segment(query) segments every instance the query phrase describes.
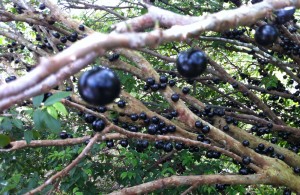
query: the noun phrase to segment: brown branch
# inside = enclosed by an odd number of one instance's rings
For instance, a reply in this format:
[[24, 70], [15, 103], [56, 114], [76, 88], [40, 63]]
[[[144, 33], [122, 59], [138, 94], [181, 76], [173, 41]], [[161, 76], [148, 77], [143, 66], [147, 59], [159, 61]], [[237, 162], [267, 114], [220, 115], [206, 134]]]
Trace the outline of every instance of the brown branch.
[[166, 28], [176, 25], [186, 25], [196, 23], [202, 26], [207, 30], [218, 31], [223, 31], [227, 29], [232, 28], [239, 26], [250, 25], [254, 24], [258, 20], [270, 16], [272, 10], [274, 10], [293, 5], [299, 8], [300, 3], [294, 1], [266, 0], [264, 1], [253, 5], [243, 6], [234, 10], [224, 10], [217, 13], [204, 16], [200, 17], [196, 17], [184, 16], [149, 5], [148, 10], [148, 14], [117, 24], [112, 27], [118, 32], [125, 32], [133, 30], [138, 31], [149, 28], [154, 26], [156, 21], [159, 21], [160, 25]]
[[218, 183], [223, 184], [270, 184], [269, 179], [266, 174], [255, 174], [253, 175], [212, 175], [190, 176], [174, 176], [153, 181], [145, 183], [132, 187], [126, 188], [116, 192], [110, 193], [110, 195], [127, 195], [144, 194], [152, 192], [159, 189], [164, 189], [172, 186], [176, 187], [184, 185], [192, 185], [196, 184], [201, 185]]
[[[11, 148], [7, 149], [0, 149], [0, 152], [9, 152], [21, 149], [30, 148], [40, 147], [57, 146], [68, 146], [75, 145], [83, 143], [87, 140], [90, 139], [90, 136], [83, 136], [85, 137], [76, 138], [72, 138], [64, 140], [32, 140], [28, 145], [27, 142], [25, 140], [10, 142]], [[100, 141], [112, 139], [119, 139], [126, 138], [126, 137], [118, 133], [111, 133], [109, 134], [105, 134], [105, 136], [99, 137], [98, 141]]]

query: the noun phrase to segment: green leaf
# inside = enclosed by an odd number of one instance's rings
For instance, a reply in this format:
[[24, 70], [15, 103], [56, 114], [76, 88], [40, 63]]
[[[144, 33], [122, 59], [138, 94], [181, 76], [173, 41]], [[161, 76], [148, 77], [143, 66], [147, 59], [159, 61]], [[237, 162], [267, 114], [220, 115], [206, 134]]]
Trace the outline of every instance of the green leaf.
[[51, 96], [45, 101], [44, 105], [47, 106], [51, 105], [70, 95], [72, 93], [70, 92], [60, 92], [56, 93]]
[[12, 122], [16, 128], [17, 127], [19, 129], [23, 129], [23, 124], [21, 120], [19, 119], [14, 118], [13, 120], [12, 118]]
[[172, 174], [175, 174], [175, 171], [170, 167], [163, 169], [162, 174], [163, 175], [164, 175], [168, 172]]
[[35, 126], [35, 128], [39, 130], [43, 128], [44, 128], [45, 112], [39, 109], [38, 109], [34, 111], [33, 115], [33, 119]]
[[142, 8], [141, 10], [141, 14], [145, 14], [149, 11], [145, 8]]
[[127, 176], [127, 172], [123, 172], [120, 177], [122, 178], [120, 179], [125, 179]]
[[29, 130], [27, 131], [25, 131], [24, 134], [24, 139], [25, 139], [27, 144], [28, 144], [32, 141], [30, 140], [33, 140], [33, 132]]
[[39, 107], [41, 104], [44, 98], [44, 94], [41, 94], [41, 95], [34, 97], [33, 98], [33, 104], [35, 107]]
[[46, 127], [54, 133], [59, 133], [60, 131], [61, 125], [60, 121], [52, 117], [50, 114], [46, 113], [45, 117], [45, 121]]
[[0, 146], [2, 147], [7, 146], [10, 142], [11, 141], [9, 136], [1, 134], [0, 135]]
[[58, 119], [58, 114], [56, 110], [53, 106], [48, 106], [47, 108], [47, 112], [53, 117], [56, 119]]
[[37, 139], [41, 138], [41, 135], [39, 131], [35, 130], [31, 130], [33, 135], [33, 139]]
[[68, 112], [65, 107], [61, 102], [57, 102], [53, 104], [53, 108], [54, 106], [55, 108], [58, 112], [64, 116], [67, 116], [68, 114]]
[[262, 78], [261, 82], [264, 86], [265, 85], [266, 88], [271, 87], [277, 87], [278, 81], [277, 77], [275, 76], [268, 76], [270, 77], [266, 77]]
[[8, 131], [12, 130], [12, 124], [11, 119], [7, 118], [4, 118], [1, 124], [0, 128], [1, 128]]
[[15, 188], [16, 188], [16, 187], [20, 181], [21, 177], [21, 174], [16, 174], [12, 176], [8, 181], [8, 185], [3, 188], [0, 192], [0, 194], [7, 194], [3, 192], [7, 192]]

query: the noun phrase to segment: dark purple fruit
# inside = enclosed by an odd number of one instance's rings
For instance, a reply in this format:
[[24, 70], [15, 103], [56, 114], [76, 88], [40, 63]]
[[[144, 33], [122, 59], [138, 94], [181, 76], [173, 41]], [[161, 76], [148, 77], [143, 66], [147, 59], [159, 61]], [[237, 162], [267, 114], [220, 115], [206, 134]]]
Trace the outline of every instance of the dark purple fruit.
[[109, 56], [108, 60], [111, 62], [118, 60], [120, 56], [118, 53], [114, 53], [110, 56]]
[[203, 123], [200, 121], [196, 121], [195, 123], [195, 127], [198, 128], [202, 128], [203, 127]]
[[68, 133], [68, 138], [73, 138], [73, 135]]
[[150, 124], [148, 128], [148, 133], [152, 135], [155, 135], [157, 133], [158, 129], [158, 125], [154, 124]]
[[168, 81], [168, 77], [164, 75], [160, 76], [160, 82], [163, 83], [167, 83]]
[[126, 102], [123, 100], [119, 100], [117, 104], [119, 108], [124, 108], [126, 106]]
[[204, 141], [205, 137], [204, 134], [198, 134], [197, 139], [197, 141], [202, 141], [200, 142]]
[[278, 36], [278, 32], [277, 28], [272, 25], [266, 24], [265, 24], [256, 29], [255, 36], [255, 41], [259, 44], [263, 46], [266, 46], [271, 45], [277, 40]]
[[65, 37], [61, 37], [60, 40], [62, 43], [66, 43], [67, 41], [67, 37], [63, 36]]
[[169, 125], [168, 128], [168, 132], [173, 133], [176, 131], [176, 126], [172, 125]]
[[113, 140], [108, 140], [106, 141], [106, 145], [109, 149], [110, 148], [114, 147], [114, 143]]
[[247, 175], [248, 173], [248, 172], [247, 168], [243, 168], [239, 169], [239, 174], [243, 175]]
[[271, 139], [271, 143], [276, 144], [278, 140], [278, 138], [276, 137], [272, 137]]
[[216, 184], [216, 188], [218, 191], [222, 191], [225, 190], [226, 187], [225, 184]]
[[142, 112], [139, 114], [139, 118], [144, 120], [148, 118], [147, 117], [146, 113]]
[[120, 140], [119, 144], [123, 147], [127, 147], [128, 145], [128, 140], [122, 139], [124, 140]]
[[98, 110], [100, 113], [104, 113], [108, 110], [107, 109], [105, 106], [100, 106], [98, 109]]
[[183, 95], [184, 94], [188, 94], [190, 92], [190, 88], [186, 87], [183, 87], [182, 90]]
[[250, 142], [248, 140], [244, 140], [242, 143], [242, 145], [246, 147], [250, 145]]
[[173, 146], [172, 143], [168, 142], [164, 144], [163, 150], [166, 152], [170, 152], [173, 150]]
[[147, 77], [146, 84], [150, 86], [154, 84], [155, 84], [155, 82], [154, 78], [150, 78], [152, 77], [148, 78]]
[[204, 125], [206, 126], [203, 126], [202, 131], [202, 133], [206, 134], [210, 132], [210, 127], [208, 125]]
[[65, 91], [72, 91], [73, 90], [72, 87], [68, 87], [70, 86], [66, 87]]
[[157, 83], [154, 84], [150, 86], [150, 87], [152, 91], [158, 91], [160, 87], [161, 86]]
[[78, 27], [79, 30], [84, 31], [85, 29], [84, 25], [80, 24]]
[[[60, 38], [60, 34], [57, 32], [53, 32], [52, 35], [53, 36], [58, 39]], [[61, 42], [63, 42], [62, 40]]]
[[101, 132], [105, 127], [105, 123], [102, 119], [98, 119], [94, 121], [93, 120], [92, 126], [93, 130], [97, 132]]
[[179, 94], [175, 93], [171, 95], [171, 99], [173, 102], [177, 102], [179, 99]]
[[82, 99], [91, 104], [96, 105], [105, 105], [110, 103], [114, 101], [114, 99], [118, 97], [120, 93], [121, 89], [121, 85], [119, 79], [115, 73], [112, 70], [104, 68], [98, 67], [91, 70], [87, 71], [81, 76], [79, 80], [78, 85], [79, 94], [81, 95]]
[[300, 168], [298, 167], [294, 167], [293, 171], [294, 169], [294, 173], [299, 174], [300, 172]]
[[184, 148], [184, 144], [180, 142], [181, 143], [177, 143], [176, 141], [175, 145], [175, 149], [179, 151], [183, 149]]
[[132, 121], [137, 121], [139, 117], [138, 116], [137, 114], [131, 114], [130, 117]]
[[41, 3], [39, 6], [40, 11], [41, 10], [44, 10], [46, 7], [44, 3]]
[[246, 156], [242, 158], [242, 163], [245, 165], [249, 165], [251, 162], [251, 158], [248, 156]]
[[228, 130], [229, 132], [229, 127], [230, 126], [226, 125], [223, 127], [223, 131], [227, 132]]
[[7, 83], [12, 82], [10, 81], [16, 80], [16, 76], [10, 76], [6, 78], [5, 81]]
[[260, 144], [259, 143], [257, 147], [260, 151], [264, 150], [265, 146], [265, 145], [261, 143]]
[[276, 20], [277, 24], [283, 24], [287, 22], [292, 19], [293, 19], [293, 16], [295, 12], [295, 7], [289, 6], [291, 7], [287, 7], [280, 9], [276, 11], [275, 10]]
[[61, 132], [60, 134], [60, 138], [63, 139], [67, 139], [68, 138], [68, 134], [65, 132]]
[[155, 141], [155, 148], [158, 149], [163, 149], [164, 146], [164, 142], [161, 140], [157, 140], [159, 141]]
[[88, 113], [86, 115], [85, 113], [84, 119], [86, 123], [93, 123], [96, 119], [97, 118], [93, 115]]
[[168, 82], [170, 86], [171, 87], [175, 86], [176, 82], [175, 80], [171, 80]]
[[176, 63], [179, 74], [187, 78], [193, 78], [198, 76], [206, 70], [207, 64], [207, 58], [204, 52], [194, 49], [193, 49], [179, 53]]

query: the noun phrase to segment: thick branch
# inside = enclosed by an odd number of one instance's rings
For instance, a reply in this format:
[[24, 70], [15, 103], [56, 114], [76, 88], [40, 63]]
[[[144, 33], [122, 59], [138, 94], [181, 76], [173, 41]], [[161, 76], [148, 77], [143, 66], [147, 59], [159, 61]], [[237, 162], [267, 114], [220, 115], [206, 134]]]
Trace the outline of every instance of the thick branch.
[[218, 183], [223, 184], [269, 184], [269, 178], [264, 174], [256, 174], [254, 175], [245, 175], [247, 176], [239, 175], [213, 175], [191, 176], [174, 176], [153, 181], [142, 184], [132, 187], [126, 188], [116, 192], [110, 193], [110, 195], [127, 195], [144, 194], [152, 192], [156, 190], [161, 189], [167, 188], [172, 186], [176, 187], [184, 185], [195, 185], [193, 184], [201, 185]]

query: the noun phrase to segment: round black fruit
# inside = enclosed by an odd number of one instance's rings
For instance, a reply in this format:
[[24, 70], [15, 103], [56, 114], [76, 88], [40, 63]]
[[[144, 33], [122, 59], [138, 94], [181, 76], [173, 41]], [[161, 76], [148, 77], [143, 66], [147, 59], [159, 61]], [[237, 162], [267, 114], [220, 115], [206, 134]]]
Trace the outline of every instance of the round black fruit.
[[163, 83], [167, 83], [168, 81], [168, 77], [164, 75], [160, 76], [160, 82]]
[[248, 170], [246, 168], [243, 168], [239, 169], [239, 174], [243, 175], [247, 175], [248, 174]]
[[248, 145], [249, 147], [250, 143], [248, 140], [243, 140], [242, 145], [243, 143], [243, 146], [247, 147]]
[[86, 123], [93, 123], [96, 119], [97, 118], [93, 115], [88, 113], [86, 115], [85, 113], [84, 119]]
[[291, 7], [286, 7], [282, 9], [280, 9], [276, 11], [275, 10], [276, 20], [277, 24], [283, 24], [287, 22], [292, 19], [294, 14], [296, 10], [295, 11], [295, 7], [289, 6]]
[[67, 139], [68, 138], [68, 134], [65, 132], [61, 132], [60, 134], [60, 138], [63, 139]]
[[98, 105], [103, 105], [108, 104], [114, 101], [114, 99], [118, 97], [120, 93], [121, 87], [121, 85], [119, 79], [115, 73], [111, 70], [109, 69], [99, 67], [94, 69], [93, 69], [86, 72], [81, 76], [79, 80], [78, 85], [79, 94], [81, 95], [82, 99], [91, 104]]
[[126, 106], [126, 102], [123, 100], [119, 100], [117, 104], [119, 108], [124, 108]]
[[206, 126], [203, 126], [202, 131], [205, 135], [206, 134], [210, 132], [210, 127], [208, 125], [204, 125]]
[[165, 144], [163, 148], [165, 152], [171, 152], [173, 150], [173, 146], [172, 143], [169, 142], [165, 143]]
[[168, 132], [173, 133], [176, 131], [176, 126], [172, 125], [171, 125], [169, 126], [168, 127]]
[[113, 140], [108, 140], [106, 141], [106, 145], [109, 149], [110, 148], [114, 147], [114, 143]]
[[184, 94], [188, 94], [190, 92], [190, 88], [186, 87], [183, 87], [182, 90], [183, 95]]
[[187, 78], [193, 78], [198, 76], [206, 70], [207, 64], [207, 58], [204, 52], [194, 49], [190, 49], [192, 50], [185, 51], [180, 53], [178, 56], [176, 63], [179, 74]]
[[152, 135], [155, 135], [157, 133], [158, 129], [158, 125], [154, 124], [150, 124], [148, 128], [148, 133]]
[[39, 5], [39, 9], [42, 10], [44, 10], [46, 7], [44, 3], [43, 3]]
[[177, 102], [178, 101], [180, 97], [179, 98], [179, 94], [175, 93], [171, 95], [171, 99], [173, 102]]
[[104, 113], [108, 110], [107, 109], [105, 106], [100, 106], [98, 109], [98, 110], [100, 113]]
[[181, 143], [175, 143], [175, 149], [179, 151], [183, 149], [184, 148], [184, 144], [180, 142]]
[[123, 140], [119, 140], [121, 141], [119, 142], [122, 147], [127, 147], [128, 145], [128, 140], [124, 139]]
[[92, 127], [94, 131], [99, 132], [100, 132], [105, 128], [105, 124], [103, 120], [99, 119], [95, 120], [92, 124]]
[[242, 158], [242, 163], [245, 165], [249, 165], [251, 162], [251, 158], [248, 156], [246, 156]]
[[163, 149], [164, 145], [164, 142], [161, 140], [157, 140], [155, 143], [155, 148], [158, 149]]
[[277, 40], [278, 36], [278, 30], [273, 25], [265, 24], [256, 29], [255, 36], [255, 41], [259, 44], [263, 46], [267, 46], [272, 44]]
[[80, 24], [78, 27], [79, 30], [84, 31], [85, 29], [84, 25]]

